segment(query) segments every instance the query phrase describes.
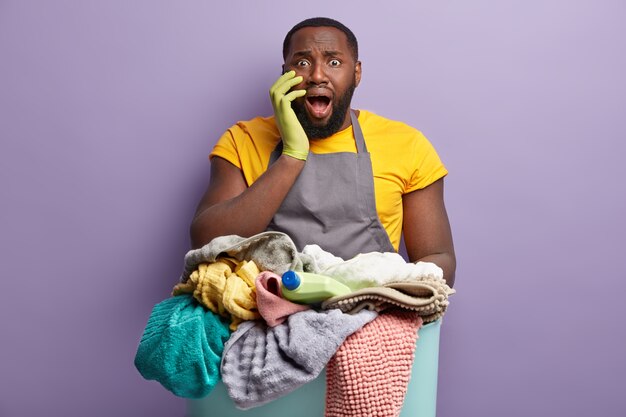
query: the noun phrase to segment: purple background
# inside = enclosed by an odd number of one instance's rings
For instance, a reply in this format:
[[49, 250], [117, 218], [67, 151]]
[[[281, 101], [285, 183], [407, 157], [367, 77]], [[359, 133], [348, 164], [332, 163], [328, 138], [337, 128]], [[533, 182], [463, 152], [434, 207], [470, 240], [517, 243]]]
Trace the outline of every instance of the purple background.
[[179, 274], [188, 244], [188, 224], [208, 179], [207, 153], [223, 131], [237, 120], [271, 114], [267, 90], [280, 71], [282, 37], [298, 20], [317, 15], [335, 16], [353, 29], [360, 41], [364, 75], [353, 104], [418, 127], [432, 140], [450, 171], [446, 184], [446, 197], [458, 255], [457, 290], [442, 332], [438, 416], [626, 416], [625, 316], [626, 268], [624, 250], [626, 103], [626, 4], [622, 1], [384, 1], [384, 8], [337, 1], [299, 2], [119, 1], [0, 1], [0, 172], [2, 289], [0, 293], [0, 416], [183, 416], [184, 403], [153, 382], [143, 381], [132, 365], [135, 350], [152, 305], [167, 297]]

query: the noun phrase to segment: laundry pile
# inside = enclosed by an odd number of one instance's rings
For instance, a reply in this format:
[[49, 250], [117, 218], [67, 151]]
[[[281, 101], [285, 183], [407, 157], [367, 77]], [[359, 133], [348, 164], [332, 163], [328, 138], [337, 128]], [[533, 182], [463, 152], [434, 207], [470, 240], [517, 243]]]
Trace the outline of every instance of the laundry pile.
[[[290, 237], [280, 232], [265, 232], [248, 238], [231, 235], [217, 238], [201, 248], [186, 253], [181, 281], [173, 288], [172, 297], [156, 305], [149, 318], [135, 357], [135, 366], [144, 378], [157, 381], [177, 396], [195, 398], [206, 397], [221, 378], [236, 406], [242, 409], [256, 407], [285, 395], [312, 380], [327, 366], [327, 415], [346, 415], [371, 406], [368, 402], [385, 398], [385, 407], [392, 416], [401, 408], [412, 365], [417, 331], [422, 324], [437, 320], [445, 313], [453, 290], [445, 284], [441, 268], [428, 262], [408, 263], [397, 253], [365, 253], [345, 261], [314, 245], [308, 245], [299, 253]], [[315, 273], [331, 277], [349, 287], [352, 293], [331, 298], [312, 306], [294, 303], [282, 297], [280, 277], [289, 270]], [[371, 379], [363, 380], [363, 375], [372, 375]]]

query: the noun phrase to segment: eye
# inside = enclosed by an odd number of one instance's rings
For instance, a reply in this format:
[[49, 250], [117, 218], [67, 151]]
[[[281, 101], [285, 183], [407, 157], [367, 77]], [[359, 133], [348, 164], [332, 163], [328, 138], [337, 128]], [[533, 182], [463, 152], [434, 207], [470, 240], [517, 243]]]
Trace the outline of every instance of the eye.
[[333, 59], [329, 61], [329, 65], [332, 67], [337, 67], [341, 65], [341, 62], [337, 59]]
[[310, 65], [308, 61], [303, 59], [302, 60], [298, 60], [296, 63], [296, 66], [300, 67], [304, 67]]

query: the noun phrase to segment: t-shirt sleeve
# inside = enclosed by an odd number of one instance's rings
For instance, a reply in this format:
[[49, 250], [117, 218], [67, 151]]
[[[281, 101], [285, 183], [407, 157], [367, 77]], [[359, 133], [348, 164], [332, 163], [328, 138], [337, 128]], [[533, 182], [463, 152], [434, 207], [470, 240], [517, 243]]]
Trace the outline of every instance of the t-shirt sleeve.
[[442, 162], [433, 146], [430, 142], [419, 130], [415, 142], [414, 152], [415, 158], [415, 167], [405, 193], [407, 193], [424, 188], [447, 175], [448, 171]]
[[213, 149], [209, 155], [209, 160], [216, 156], [224, 159], [241, 169], [242, 165], [237, 148], [233, 133], [233, 128], [226, 131], [220, 138], [215, 145]]

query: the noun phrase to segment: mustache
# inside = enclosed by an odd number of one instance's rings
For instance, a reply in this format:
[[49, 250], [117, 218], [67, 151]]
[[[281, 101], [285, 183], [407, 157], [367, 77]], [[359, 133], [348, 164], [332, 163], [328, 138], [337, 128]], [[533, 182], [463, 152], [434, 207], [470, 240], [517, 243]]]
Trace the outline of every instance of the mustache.
[[340, 130], [346, 115], [349, 109], [351, 101], [356, 85], [352, 84], [340, 97], [333, 97], [332, 112], [330, 118], [324, 126], [312, 124], [305, 109], [305, 101], [303, 97], [299, 100], [295, 100], [291, 103], [294, 111], [297, 117], [309, 139], [321, 139], [329, 137]]

